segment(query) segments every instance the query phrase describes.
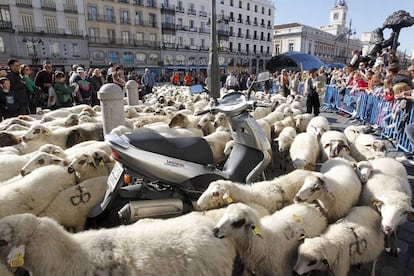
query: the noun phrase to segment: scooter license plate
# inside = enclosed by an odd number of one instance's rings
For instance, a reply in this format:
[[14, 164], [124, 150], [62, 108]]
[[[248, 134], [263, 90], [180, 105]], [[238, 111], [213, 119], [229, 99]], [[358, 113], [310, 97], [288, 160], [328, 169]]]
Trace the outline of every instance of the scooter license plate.
[[115, 189], [121, 176], [122, 176], [124, 169], [122, 165], [118, 162], [116, 162], [108, 178], [107, 183], [109, 189], [110, 187], [110, 191], [113, 192]]

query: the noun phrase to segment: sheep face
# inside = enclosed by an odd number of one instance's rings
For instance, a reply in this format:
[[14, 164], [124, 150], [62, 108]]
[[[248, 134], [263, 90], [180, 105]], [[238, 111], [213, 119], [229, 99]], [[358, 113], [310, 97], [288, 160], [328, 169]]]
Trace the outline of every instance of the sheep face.
[[410, 214], [414, 212], [414, 209], [405, 202], [411, 202], [408, 197], [404, 195], [405, 199], [404, 201], [402, 197], [398, 198], [389, 197], [373, 199], [371, 203], [374, 205], [381, 214], [382, 219], [381, 222], [381, 226], [383, 231], [386, 235], [390, 235], [396, 230], [397, 226], [402, 224], [406, 222]]
[[311, 202], [319, 198], [320, 198], [321, 195], [323, 191], [327, 191], [326, 183], [325, 182], [325, 178], [322, 174], [318, 173], [315, 173], [315, 175], [311, 175], [306, 177], [304, 181], [304, 183], [301, 188], [297, 193], [295, 197], [294, 202], [298, 203], [299, 202]]
[[68, 116], [64, 123], [64, 124], [66, 127], [71, 126], [77, 125], [79, 123], [78, 116], [76, 114], [72, 114]]
[[368, 161], [361, 161], [353, 165], [354, 167], [354, 169], [359, 178], [362, 183], [366, 183], [371, 175], [373, 171], [373, 167], [371, 163]]
[[32, 140], [36, 140], [40, 139], [41, 136], [46, 135], [44, 136], [49, 136], [52, 134], [51, 130], [47, 129], [47, 128], [40, 125], [36, 125], [29, 128], [29, 129], [22, 137], [25, 142]]
[[253, 234], [257, 235], [261, 237], [257, 224], [258, 219], [257, 216], [251, 208], [244, 204], [240, 203], [236, 203], [227, 207], [225, 213], [213, 229], [213, 233], [216, 238], [223, 238], [228, 237], [244, 239], [248, 235]]
[[229, 187], [232, 183], [231, 181], [219, 180], [210, 183], [206, 191], [204, 191], [197, 201], [196, 208], [198, 210], [206, 210], [218, 208], [225, 206], [231, 202], [230, 196], [230, 191]]
[[186, 127], [189, 123], [188, 117], [183, 114], [179, 113], [177, 113], [171, 120], [169, 124], [170, 129], [171, 128], [176, 127], [186, 128]]
[[329, 144], [324, 145], [324, 148], [329, 148], [329, 158], [334, 158], [340, 156], [340, 155], [343, 150], [345, 154], [349, 154], [350, 153], [350, 149], [348, 145], [343, 141], [341, 140], [331, 140]]
[[90, 165], [96, 167], [96, 165], [94, 157], [92, 155], [85, 153], [74, 158], [70, 163], [68, 167], [68, 173], [74, 173], [75, 171], [79, 171], [86, 165]]
[[39, 152], [43, 152], [56, 155], [59, 156], [64, 155], [64, 150], [60, 147], [56, 145], [50, 144], [44, 144], [46, 145], [42, 145], [38, 150]]
[[220, 126], [227, 126], [226, 121], [227, 123], [227, 120], [224, 113], [220, 113], [216, 114], [214, 121], [214, 127], [216, 127], [216, 128]]
[[318, 242], [319, 238], [311, 239], [306, 238], [303, 244], [299, 246], [298, 253], [298, 258], [296, 263], [293, 269], [297, 274], [302, 275], [308, 272], [316, 270], [322, 271], [326, 271], [328, 267], [328, 262], [326, 256], [326, 252], [319, 246]]
[[22, 168], [20, 172], [21, 175], [24, 176], [30, 173], [37, 168], [41, 167], [42, 166], [53, 164], [60, 164], [64, 166], [65, 166], [69, 165], [67, 161], [55, 155], [44, 152], [38, 152], [33, 155], [30, 159]]

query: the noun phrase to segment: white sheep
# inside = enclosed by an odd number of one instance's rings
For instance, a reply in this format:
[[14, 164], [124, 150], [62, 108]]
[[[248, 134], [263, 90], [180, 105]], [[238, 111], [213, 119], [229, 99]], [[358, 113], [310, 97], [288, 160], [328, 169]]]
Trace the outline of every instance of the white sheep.
[[222, 238], [229, 237], [234, 239], [237, 250], [248, 272], [257, 275], [290, 275], [295, 261], [294, 256], [301, 239], [303, 236], [314, 237], [322, 233], [325, 229], [327, 225], [327, 220], [318, 208], [309, 204], [292, 204], [276, 212], [271, 215], [260, 218], [255, 210], [248, 206], [242, 203], [236, 203], [228, 206], [224, 215], [216, 225], [214, 229], [214, 235], [218, 238]]
[[34, 153], [33, 154], [28, 161], [21, 167], [20, 172], [21, 175], [24, 176], [30, 173], [36, 169], [43, 166], [52, 164], [66, 166], [68, 165], [68, 161], [66, 159], [59, 157], [54, 154], [39, 151]]
[[396, 229], [400, 225], [407, 221], [410, 212], [414, 212], [414, 210], [411, 205], [412, 193], [410, 185], [407, 181], [395, 176], [374, 171], [374, 172], [363, 186], [359, 203], [361, 205], [370, 206], [377, 209], [381, 214], [382, 220], [381, 224], [383, 230], [386, 235], [391, 235]]
[[227, 157], [224, 152], [227, 143], [232, 140], [232, 137], [230, 132], [226, 131], [216, 131], [204, 137], [202, 137], [206, 140], [210, 147], [213, 155], [213, 159], [216, 165], [217, 164], [222, 164], [227, 158]]
[[90, 210], [97, 204], [101, 202], [106, 191], [107, 179], [106, 175], [85, 180], [74, 186], [68, 188], [58, 194], [45, 210], [38, 214], [38, 216], [46, 216], [52, 218], [67, 229], [77, 232], [84, 230], [84, 226]]
[[295, 272], [301, 275], [313, 270], [329, 271], [332, 275], [339, 276], [347, 276], [351, 265], [363, 264], [373, 262], [371, 275], [375, 275], [375, 264], [384, 247], [384, 235], [380, 229], [380, 215], [369, 207], [361, 206], [352, 208], [347, 216], [334, 224], [329, 225], [325, 232], [321, 236], [312, 238], [305, 238], [304, 243], [300, 245], [298, 250], [299, 254], [298, 259], [294, 268]]
[[8, 180], [18, 175], [22, 167], [27, 163], [30, 158], [30, 154], [21, 155], [9, 154], [3, 154], [1, 155], [0, 156], [0, 183]]
[[365, 126], [359, 125], [361, 126], [353, 125], [349, 125], [351, 126], [347, 126], [344, 130], [344, 134], [346, 137], [350, 146], [352, 144], [354, 143], [357, 136], [361, 134], [365, 133]]
[[170, 128], [167, 124], [161, 123], [154, 123], [156, 124], [146, 125], [146, 126], [141, 129], [143, 129], [159, 133], [160, 134], [165, 137], [169, 138], [186, 137], [203, 137], [204, 135], [202, 130], [198, 128], [182, 128], [178, 127]]
[[294, 128], [290, 126], [284, 128], [276, 139], [273, 139], [278, 142], [279, 152], [284, 152], [289, 151], [291, 145], [293, 141], [297, 134], [295, 128]]
[[224, 113], [220, 112], [215, 115], [214, 124], [215, 129], [216, 127], [216, 131], [219, 127], [219, 130], [225, 130], [229, 131], [229, 122], [227, 117]]
[[296, 131], [297, 129], [298, 133], [305, 132], [308, 125], [310, 121], [313, 118], [313, 114], [305, 113], [306, 114], [302, 114], [294, 116]]
[[198, 117], [200, 116], [188, 115], [187, 115], [181, 112], [178, 112], [172, 117], [169, 123], [169, 127], [172, 128], [176, 127], [187, 128], [197, 128], [198, 123], [200, 118]]
[[289, 152], [294, 168], [299, 169], [303, 169], [314, 170], [315, 168], [317, 159], [319, 155], [319, 143], [316, 137], [306, 132], [302, 133], [299, 133], [294, 139], [290, 147]]
[[321, 116], [317, 116], [315, 117], [314, 117], [310, 120], [308, 126], [307, 124], [306, 132], [313, 135], [319, 140], [324, 132], [331, 130], [330, 129], [329, 123], [328, 121], [325, 117]]
[[84, 152], [81, 152], [75, 155], [72, 160], [69, 164], [67, 168], [68, 173], [75, 175], [78, 182], [81, 182], [91, 178], [102, 176], [108, 176], [113, 168], [114, 161], [110, 155], [106, 152], [99, 149], [95, 149]]
[[312, 172], [305, 170], [295, 170], [287, 174], [273, 179], [273, 180], [257, 182], [250, 185], [245, 184], [241, 184], [226, 180], [218, 180], [210, 183], [208, 187], [199, 198], [196, 205], [196, 210], [206, 210], [218, 208], [225, 206], [233, 202], [241, 202], [247, 204], [254, 204], [262, 206], [272, 213], [286, 205], [293, 203], [293, 200], [297, 192], [303, 184], [304, 179], [312, 173]]
[[262, 130], [269, 142], [270, 144], [272, 140], [272, 127], [267, 120], [263, 119], [258, 119], [257, 122]]
[[370, 161], [371, 164], [373, 169], [382, 173], [394, 176], [399, 177], [404, 180], [408, 180], [408, 174], [406, 169], [404, 165], [400, 162], [392, 158], [382, 157], [384, 158], [376, 158]]
[[47, 207], [48, 205], [60, 192], [69, 187], [75, 185], [76, 181], [75, 177], [67, 172], [67, 168], [57, 165], [47, 165], [36, 170], [32, 173], [13, 182], [13, 185], [0, 186], [0, 218], [8, 215], [29, 212], [37, 215]]
[[25, 249], [24, 258], [24, 268], [34, 275], [140, 275], [200, 275], [204, 276], [217, 275], [231, 275], [236, 252], [230, 240], [218, 240], [211, 235], [215, 223], [210, 217], [193, 214], [167, 220], [155, 220], [109, 229], [91, 230], [73, 234], [67, 232], [52, 219], [45, 217], [40, 218], [29, 214], [21, 214], [0, 219], [0, 238], [2, 245], [0, 256], [3, 262], [13, 247], [22, 245]]
[[[347, 140], [344, 134], [339, 131], [331, 130], [322, 134], [320, 139], [321, 151], [321, 161], [324, 162], [332, 158], [340, 156], [344, 158], [344, 156], [348, 156], [349, 159], [353, 158], [349, 155], [350, 153], [350, 148]], [[355, 161], [354, 159], [350, 161]]]
[[278, 121], [276, 121], [273, 125], [273, 129], [274, 137], [278, 137], [278, 136], [283, 129], [288, 126], [295, 127], [295, 122], [292, 116], [288, 116], [283, 119], [284, 120]]
[[264, 117], [262, 119], [267, 121], [270, 124], [268, 125], [273, 125], [276, 121], [280, 121], [284, 119], [283, 113], [278, 111], [272, 111]]
[[353, 156], [356, 161], [360, 161], [373, 159], [379, 157], [384, 157], [384, 152], [386, 149], [384, 141], [377, 139], [374, 135], [368, 134], [359, 134], [355, 139], [354, 143], [350, 145], [352, 158]]
[[354, 170], [353, 165], [347, 160], [340, 158], [335, 158], [329, 160], [322, 165], [321, 172], [313, 172], [313, 175], [306, 177], [303, 185], [296, 195], [295, 202], [311, 202], [318, 200], [323, 207], [327, 212], [328, 217], [331, 221], [335, 221], [347, 215], [349, 211], [358, 201], [362, 187], [359, 178]]
[[361, 162], [353, 163], [353, 165], [355, 170], [361, 182], [362, 183], [366, 183], [370, 176], [372, 175], [373, 171], [373, 167], [371, 162], [369, 161], [359, 161]]

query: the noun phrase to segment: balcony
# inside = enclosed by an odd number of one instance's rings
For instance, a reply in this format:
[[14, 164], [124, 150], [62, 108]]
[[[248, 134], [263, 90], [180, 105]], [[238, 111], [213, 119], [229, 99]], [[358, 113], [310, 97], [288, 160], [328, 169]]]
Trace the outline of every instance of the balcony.
[[120, 17], [120, 24], [125, 24], [130, 25], [131, 23], [131, 19], [129, 18]]
[[239, 38], [244, 38], [244, 35], [242, 33], [238, 33], [237, 36]]
[[129, 5], [129, 0], [118, 0], [119, 3], [128, 3]]
[[184, 7], [178, 6], [176, 8], [176, 12], [182, 13], [186, 12], [185, 11]]
[[205, 11], [199, 11], [199, 16], [203, 17], [207, 17], [207, 12]]
[[19, 7], [28, 8], [32, 8], [32, 0], [16, 0], [16, 6]]
[[6, 21], [0, 20], [0, 30], [5, 31], [14, 31], [12, 27], [12, 23], [10, 21]]
[[159, 27], [158, 26], [157, 22], [152, 20], [147, 20], [149, 21], [144, 21], [142, 22], [142, 26], [150, 27], [155, 28]]
[[41, 8], [47, 10], [56, 11], [56, 3], [54, 1], [46, 0], [42, 0], [41, 3]]
[[157, 8], [156, 3], [156, 1], [152, 0], [146, 0], [148, 1], [146, 6], [150, 8]]
[[72, 30], [61, 28], [49, 28], [33, 26], [27, 26], [19, 25], [21, 26], [16, 26], [19, 33], [35, 34], [42, 35], [54, 35], [75, 36], [83, 36], [83, 32], [79, 30]]
[[250, 34], [246, 34], [245, 37], [247, 39], [251, 39], [251, 35]]
[[64, 11], [67, 13], [78, 13], [78, 9], [77, 5], [72, 5], [64, 4]]
[[267, 25], [267, 29], [272, 29], [272, 26], [271, 25]]
[[163, 2], [161, 5], [161, 13], [166, 13], [175, 14], [175, 6], [173, 5], [165, 5]]
[[242, 18], [238, 18], [237, 21], [237, 23], [243, 23], [243, 19]]
[[191, 32], [198, 32], [198, 28], [196, 27], [189, 27], [188, 31]]
[[228, 40], [230, 34], [229, 31], [223, 30], [217, 30], [217, 34], [220, 41], [220, 39], [223, 40]]
[[258, 26], [258, 22], [256, 21], [254, 21], [253, 24], [253, 26]]
[[184, 31], [187, 31], [188, 29], [188, 27], [183, 25], [176, 25], [175, 29], [176, 27], [176, 30]]
[[186, 12], [190, 15], [192, 15], [196, 16], [196, 14], [197, 14], [195, 9], [188, 9], [188, 12]]
[[144, 6], [143, 1], [144, 0], [134, 0], [133, 3], [135, 5], [140, 6]]
[[210, 29], [206, 28], [199, 28], [199, 33], [210, 34], [211, 33]]
[[176, 28], [175, 29], [175, 25], [174, 23], [162, 22], [162, 29], [164, 30], [168, 29], [171, 30], [175, 30]]
[[119, 38], [97, 37], [89, 37], [87, 41], [91, 44], [104, 45], [129, 46], [134, 47], [153, 48], [157, 48], [161, 47], [159, 42], [144, 40], [125, 39]]
[[251, 21], [250, 20], [246, 20], [245, 23], [247, 25], [251, 25]]
[[112, 23], [116, 23], [116, 19], [115, 16], [108, 15], [104, 15], [88, 14], [88, 20], [92, 21], [107, 22]]

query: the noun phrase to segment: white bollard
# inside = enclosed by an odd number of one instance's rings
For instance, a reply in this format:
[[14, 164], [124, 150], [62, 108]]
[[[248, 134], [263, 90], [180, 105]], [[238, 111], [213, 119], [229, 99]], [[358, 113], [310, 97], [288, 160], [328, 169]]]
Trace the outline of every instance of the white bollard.
[[98, 92], [98, 99], [100, 100], [101, 104], [102, 111], [103, 129], [105, 135], [109, 133], [114, 128], [120, 125], [125, 125], [124, 105], [123, 103], [124, 93], [121, 87], [116, 84], [112, 83], [107, 83], [102, 86]]
[[132, 106], [134, 105], [138, 105], [139, 101], [138, 87], [138, 83], [134, 80], [128, 80], [125, 86], [126, 87], [127, 99], [128, 105]]

